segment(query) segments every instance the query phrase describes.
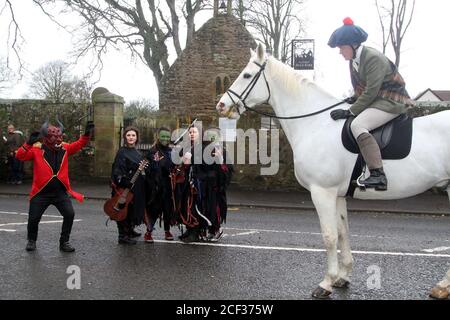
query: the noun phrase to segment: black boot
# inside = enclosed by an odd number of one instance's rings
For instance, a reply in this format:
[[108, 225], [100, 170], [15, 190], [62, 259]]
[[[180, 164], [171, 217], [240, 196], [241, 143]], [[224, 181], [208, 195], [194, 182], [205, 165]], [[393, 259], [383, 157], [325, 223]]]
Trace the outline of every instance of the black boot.
[[26, 246], [26, 251], [32, 251], [36, 250], [36, 241], [32, 240], [28, 240], [28, 242]]
[[133, 228], [130, 228], [128, 236], [131, 238], [136, 238], [141, 236], [141, 233], [136, 232]]
[[126, 235], [124, 236], [119, 236], [118, 241], [119, 244], [133, 245], [137, 244], [137, 241], [133, 239]]
[[138, 242], [129, 236], [130, 230], [132, 230], [133, 229], [128, 226], [126, 221], [117, 221], [118, 233], [119, 233], [118, 240], [118, 244], [134, 245]]
[[59, 246], [60, 251], [67, 252], [74, 252], [75, 250], [75, 248], [71, 246], [69, 242], [67, 241], [65, 242], [61, 242], [60, 244], [60, 248]]
[[375, 188], [375, 190], [380, 191], [386, 191], [387, 189], [387, 179], [382, 167], [378, 169], [370, 169], [370, 176], [366, 179], [362, 180], [358, 180], [358, 185], [362, 185], [366, 188]]
[[197, 242], [201, 239], [199, 237], [199, 232], [198, 230], [194, 228], [195, 229], [187, 229], [185, 233], [178, 238], [183, 242], [188, 243], [193, 242]]

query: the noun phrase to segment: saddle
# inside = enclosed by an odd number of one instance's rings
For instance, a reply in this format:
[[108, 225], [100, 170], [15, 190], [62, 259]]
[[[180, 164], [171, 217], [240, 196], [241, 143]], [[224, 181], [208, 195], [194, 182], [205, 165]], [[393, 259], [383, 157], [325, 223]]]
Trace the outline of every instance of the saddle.
[[[405, 114], [402, 114], [384, 125], [370, 132], [377, 142], [380, 148], [382, 159], [391, 160], [398, 160], [406, 158], [410, 153], [412, 141], [412, 134], [413, 122], [411, 118]], [[351, 131], [350, 125], [356, 117], [349, 117], [345, 123], [342, 132], [342, 141], [345, 148], [349, 151], [355, 154], [359, 154], [360, 152], [357, 142]]]
[[[389, 160], [398, 160], [406, 158], [410, 152], [412, 143], [413, 119], [406, 114], [402, 114], [384, 125], [370, 132], [377, 142], [380, 148], [382, 159]], [[344, 124], [341, 136], [343, 145], [348, 151], [358, 155], [354, 168], [347, 193], [347, 196], [353, 197], [356, 187], [354, 182], [362, 173], [365, 166], [365, 162], [360, 152], [358, 144], [351, 131], [351, 124], [355, 117], [349, 117]]]

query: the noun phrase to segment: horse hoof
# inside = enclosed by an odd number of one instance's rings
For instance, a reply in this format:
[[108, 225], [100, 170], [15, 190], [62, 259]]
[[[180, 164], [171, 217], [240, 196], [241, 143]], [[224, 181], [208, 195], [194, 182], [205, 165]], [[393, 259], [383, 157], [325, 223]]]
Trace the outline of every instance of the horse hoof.
[[330, 296], [332, 292], [324, 289], [319, 286], [313, 291], [312, 296], [313, 297], [317, 299], [330, 299]]
[[341, 278], [342, 279], [338, 279], [335, 283], [334, 281], [333, 287], [338, 288], [348, 288], [350, 284], [350, 282], [346, 280]]
[[443, 300], [448, 298], [450, 294], [449, 290], [446, 289], [439, 286], [437, 286], [433, 288], [430, 293], [429, 296], [435, 299], [438, 299]]

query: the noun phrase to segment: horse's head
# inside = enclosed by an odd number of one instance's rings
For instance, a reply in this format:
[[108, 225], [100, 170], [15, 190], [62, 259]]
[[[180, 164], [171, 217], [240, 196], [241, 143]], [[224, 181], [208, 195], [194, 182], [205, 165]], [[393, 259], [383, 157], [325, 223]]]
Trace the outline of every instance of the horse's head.
[[256, 51], [251, 50], [251, 57], [249, 62], [239, 76], [221, 98], [216, 107], [217, 110], [220, 114], [229, 118], [238, 119], [242, 113], [246, 110], [246, 107], [252, 107], [258, 104], [268, 101], [270, 97], [270, 91], [264, 71], [265, 71], [267, 61], [267, 57], [263, 45], [259, 44], [256, 49]]

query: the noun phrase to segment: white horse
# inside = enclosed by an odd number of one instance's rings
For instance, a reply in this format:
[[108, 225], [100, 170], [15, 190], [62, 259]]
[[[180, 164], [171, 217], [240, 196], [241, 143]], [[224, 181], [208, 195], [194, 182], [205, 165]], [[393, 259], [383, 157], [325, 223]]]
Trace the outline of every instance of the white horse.
[[[294, 120], [279, 120], [293, 150], [295, 176], [300, 184], [311, 192], [312, 200], [319, 216], [322, 235], [327, 253], [327, 273], [313, 293], [313, 297], [324, 298], [330, 295], [333, 287], [345, 287], [349, 284], [353, 263], [353, 259], [350, 246], [346, 202], [346, 194], [357, 156], [346, 150], [341, 141], [341, 132], [344, 121], [333, 121], [329, 111], [305, 118]], [[255, 53], [252, 49], [250, 61], [226, 94], [222, 96], [216, 108], [219, 113], [230, 118], [236, 118], [248, 108], [268, 101], [277, 116], [281, 117], [312, 113], [324, 107], [334, 105], [340, 101], [309, 80], [303, 77], [288, 66], [265, 54], [264, 47], [259, 44]], [[414, 119], [412, 147], [409, 156], [401, 160], [382, 160], [389, 183], [387, 191], [368, 190], [364, 192], [357, 190], [353, 197], [359, 199], [401, 199], [419, 194], [435, 186], [448, 186], [450, 178], [450, 110], [440, 113]], [[338, 247], [342, 253], [338, 263]], [[349, 108], [345, 104], [341, 108]]]

